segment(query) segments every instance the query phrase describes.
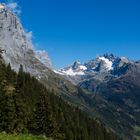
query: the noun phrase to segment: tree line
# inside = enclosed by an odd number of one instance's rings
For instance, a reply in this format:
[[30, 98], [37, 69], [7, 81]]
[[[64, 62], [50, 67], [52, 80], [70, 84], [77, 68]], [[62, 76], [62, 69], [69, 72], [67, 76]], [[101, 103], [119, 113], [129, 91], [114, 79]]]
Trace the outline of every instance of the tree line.
[[59, 97], [55, 95], [53, 90], [49, 90], [45, 88], [42, 84], [28, 73], [23, 72], [23, 68], [21, 64], [18, 74], [11, 69], [10, 63], [7, 67], [1, 60], [0, 62], [0, 132], [4, 131], [8, 133], [29, 133], [37, 135], [45, 135], [54, 139], [59, 140], [118, 140], [118, 138], [111, 132], [105, 129], [104, 125], [95, 120], [91, 118], [87, 117], [87, 115], [79, 110], [78, 107], [74, 107], [70, 105], [64, 101]]

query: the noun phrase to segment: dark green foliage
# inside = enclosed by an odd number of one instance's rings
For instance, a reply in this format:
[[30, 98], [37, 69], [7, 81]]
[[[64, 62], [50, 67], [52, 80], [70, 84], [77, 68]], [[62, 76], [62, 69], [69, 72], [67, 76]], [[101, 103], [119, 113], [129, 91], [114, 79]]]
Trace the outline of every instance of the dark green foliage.
[[55, 95], [54, 91], [49, 91], [40, 83], [33, 77], [31, 77], [28, 73], [24, 73], [21, 65], [20, 69], [18, 74], [11, 70], [10, 64], [7, 67], [0, 62], [0, 132], [5, 131], [9, 133], [30, 133], [38, 135], [42, 134], [55, 139], [60, 140], [117, 140], [117, 137], [113, 136], [115, 135], [109, 131], [107, 132], [102, 124], [90, 118], [86, 117], [86, 114], [82, 113], [79, 109], [72, 106], [65, 102], [59, 97]]

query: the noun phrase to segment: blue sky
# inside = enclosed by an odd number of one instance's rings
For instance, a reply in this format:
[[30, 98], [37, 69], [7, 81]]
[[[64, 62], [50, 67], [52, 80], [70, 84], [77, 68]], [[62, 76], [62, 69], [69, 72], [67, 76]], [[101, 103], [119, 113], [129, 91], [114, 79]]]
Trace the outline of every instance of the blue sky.
[[[140, 1], [138, 0], [16, 0], [20, 6], [22, 11], [20, 17], [23, 24], [26, 29], [33, 32], [33, 40], [35, 45], [37, 49], [43, 49], [47, 50], [52, 60], [54, 66], [58, 68], [63, 67], [71, 63], [76, 60], [81, 60], [79, 61], [84, 62], [90, 59], [94, 58], [98, 55], [103, 54], [107, 52], [112, 53], [119, 56], [124, 56], [128, 57], [132, 59], [140, 59]], [[4, 0], [1, 2], [5, 2]]]

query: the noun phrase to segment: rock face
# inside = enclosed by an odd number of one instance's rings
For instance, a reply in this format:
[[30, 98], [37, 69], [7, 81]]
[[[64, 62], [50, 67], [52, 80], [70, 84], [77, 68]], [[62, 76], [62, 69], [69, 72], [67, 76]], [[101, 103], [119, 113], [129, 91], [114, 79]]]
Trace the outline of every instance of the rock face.
[[[110, 53], [110, 55], [106, 54], [98, 57], [94, 60], [92, 60], [84, 64], [82, 64], [78, 61], [66, 68], [59, 70], [50, 70], [51, 65], [50, 60], [47, 53], [43, 51], [35, 51], [31, 42], [24, 30], [17, 16], [4, 6], [0, 4], [0, 49], [5, 50], [3, 57], [6, 63], [10, 63], [12, 68], [17, 72], [21, 64], [23, 65], [24, 71], [28, 72], [39, 79], [45, 86], [51, 89], [55, 90], [56, 94], [60, 95], [66, 101], [77, 106], [91, 115], [98, 118], [104, 122], [108, 127], [112, 129], [118, 134], [126, 138], [134, 135], [133, 130], [133, 126], [140, 126], [140, 102], [140, 91], [140, 61], [136, 62], [128, 60], [127, 58], [121, 57], [116, 57]], [[68, 79], [78, 86], [75, 86], [68, 81], [63, 78]], [[85, 89], [87, 90], [81, 90], [81, 88]]]
[[62, 69], [55, 71], [57, 73], [64, 76], [65, 77], [69, 80], [73, 82], [74, 84], [78, 84], [82, 82], [93, 78], [97, 81], [101, 81], [108, 80], [113, 77], [117, 77], [124, 74], [125, 72], [123, 67], [127, 66], [125, 65], [136, 63], [132, 61], [131, 61], [124, 57], [117, 57], [112, 54], [105, 54], [101, 56], [100, 56], [95, 59], [91, 60], [88, 62], [84, 64], [82, 64], [79, 62], [73, 62], [75, 63], [71, 65], [63, 69]]
[[[84, 67], [86, 68], [84, 69], [79, 69], [79, 65], [78, 67], [73, 67], [73, 65], [70, 66], [61, 70], [59, 70], [59, 73], [71, 81], [79, 87], [93, 94], [90, 98], [93, 99], [97, 99], [99, 96], [105, 101], [99, 104], [98, 103], [93, 106], [99, 105], [99, 107], [94, 108], [95, 114], [98, 114], [103, 122], [108, 125], [108, 124], [121, 135], [121, 133], [125, 133], [125, 137], [130, 134], [134, 136], [135, 127], [140, 127], [140, 72], [140, 61], [132, 61], [124, 57], [117, 57], [111, 54], [106, 54], [96, 58], [95, 60], [92, 60], [84, 64], [78, 64]], [[80, 70], [78, 72], [82, 72], [81, 76], [80, 74], [71, 75], [71, 73], [67, 73], [67, 69], [71, 69], [71, 71], [76, 72], [76, 70]], [[92, 101], [93, 104], [96, 101]], [[97, 112], [95, 111], [97, 108]], [[115, 126], [113, 125], [111, 124], [115, 124]], [[109, 105], [105, 104], [108, 103]], [[132, 138], [127, 138], [130, 139]]]
[[38, 50], [36, 51], [35, 52], [36, 56], [46, 67], [51, 68], [52, 68], [52, 64], [47, 52], [44, 50]]
[[[48, 56], [44, 55], [45, 53], [46, 52], [41, 53], [37, 53], [34, 51], [32, 43], [27, 34], [24, 30], [18, 17], [5, 6], [4, 5], [0, 5], [0, 48], [6, 51], [3, 53], [3, 57], [5, 61], [7, 64], [10, 63], [12, 68], [16, 71], [18, 71], [19, 68], [21, 64], [22, 65], [25, 71], [30, 73], [35, 76], [40, 77], [46, 75], [47, 71], [48, 71], [46, 67], [50, 67], [50, 61], [48, 57]], [[42, 63], [42, 59], [43, 57], [43, 61]]]
[[[105, 54], [103, 55], [98, 57], [94, 60], [91, 60], [83, 65], [79, 63], [81, 62], [76, 63], [76, 62], [72, 65], [68, 67], [57, 71], [60, 74], [67, 79], [71, 81], [79, 87], [87, 90], [96, 94], [100, 94], [104, 96], [107, 96], [107, 94], [103, 94], [105, 90], [106, 89], [108, 89], [109, 92], [109, 86], [106, 85], [113, 85], [117, 81], [118, 81], [123, 84], [114, 85], [114, 87], [113, 89], [119, 93], [123, 93], [127, 92], [126, 88], [127, 89], [131, 88], [131, 85], [138, 86], [140, 87], [140, 71], [139, 73], [140, 66], [140, 62], [138, 61], [133, 61], [128, 59], [124, 57], [117, 57], [112, 54]], [[129, 84], [126, 84], [126, 82], [128, 79]]]

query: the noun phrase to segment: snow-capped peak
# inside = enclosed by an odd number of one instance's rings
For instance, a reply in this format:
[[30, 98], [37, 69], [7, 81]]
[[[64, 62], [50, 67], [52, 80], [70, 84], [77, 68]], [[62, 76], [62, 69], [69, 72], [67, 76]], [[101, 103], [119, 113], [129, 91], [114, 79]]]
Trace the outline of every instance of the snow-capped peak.
[[62, 70], [61, 73], [64, 75], [74, 76], [78, 75], [82, 75], [86, 74], [82, 71], [75, 71], [71, 68], [70, 68], [66, 70]]
[[112, 67], [113, 65], [112, 61], [111, 61], [108, 59], [104, 57], [99, 57], [99, 60], [103, 61], [105, 64], [105, 68], [108, 70], [112, 70], [114, 68]]
[[81, 70], [87, 70], [87, 67], [83, 65], [81, 65], [79, 66]]
[[70, 65], [70, 66], [60, 70], [54, 70], [55, 73], [62, 75], [74, 76], [79, 75], [85, 75], [85, 70], [87, 70], [87, 67], [83, 65], [78, 61], [75, 61], [73, 65]]
[[87, 69], [86, 66], [83, 65], [79, 62], [81, 61], [75, 61], [73, 65], [72, 64], [72, 69], [76, 71], [82, 70], [86, 70]]
[[76, 61], [71, 65], [63, 69], [53, 71], [55, 72], [55, 73], [68, 76], [81, 76], [85, 75], [83, 76], [95, 75], [101, 73], [99, 74], [103, 73], [101, 74], [113, 73], [111, 72], [121, 67], [125, 64], [130, 62], [127, 58], [123, 57], [117, 57], [112, 54], [105, 54], [100, 56], [95, 59], [91, 60], [88, 62], [84, 64], [82, 64], [78, 61]]

